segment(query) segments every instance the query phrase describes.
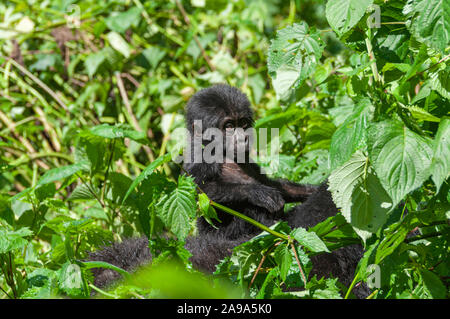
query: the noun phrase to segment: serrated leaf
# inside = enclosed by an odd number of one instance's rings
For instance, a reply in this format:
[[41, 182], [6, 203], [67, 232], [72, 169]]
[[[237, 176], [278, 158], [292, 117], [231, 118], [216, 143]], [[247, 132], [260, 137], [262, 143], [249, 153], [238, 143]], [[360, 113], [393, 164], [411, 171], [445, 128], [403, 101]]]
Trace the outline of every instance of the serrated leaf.
[[423, 286], [427, 295], [428, 298], [437, 299], [443, 299], [445, 298], [447, 294], [447, 290], [446, 288], [440, 279], [437, 275], [430, 271], [425, 269], [421, 269], [420, 272], [423, 282]]
[[274, 253], [274, 257], [276, 262], [277, 262], [280, 272], [280, 277], [281, 277], [283, 281], [285, 281], [289, 270], [292, 263], [292, 257], [290, 252], [289, 245], [283, 244], [277, 247]]
[[431, 88], [435, 90], [443, 97], [450, 100], [450, 66], [447, 67], [447, 68], [433, 72], [430, 73], [430, 80]]
[[407, 108], [410, 112], [413, 117], [419, 120], [424, 121], [436, 122], [440, 122], [440, 119], [437, 117], [429, 113], [422, 108], [418, 107], [413, 105], [414, 106], [408, 106]]
[[293, 237], [302, 245], [313, 252], [329, 252], [328, 248], [327, 247], [323, 241], [318, 237], [316, 233], [307, 230], [303, 228], [300, 227], [293, 230], [290, 235]]
[[46, 184], [59, 180], [66, 178], [82, 170], [83, 166], [87, 163], [81, 162], [70, 165], [56, 168], [55, 168], [48, 171], [41, 177], [37, 183], [37, 186]]
[[374, 174], [368, 164], [368, 159], [361, 151], [357, 151], [346, 163], [334, 171], [329, 178], [329, 191], [331, 192], [333, 200], [338, 208], [341, 208], [342, 214], [345, 218], [352, 226], [357, 234], [365, 241], [386, 222], [388, 213], [392, 207], [392, 201], [381, 185], [378, 179]]
[[68, 198], [68, 200], [84, 200], [95, 199], [95, 197], [91, 192], [89, 188], [86, 184], [79, 184], [73, 191]]
[[166, 227], [168, 227], [180, 240], [184, 240], [187, 236], [190, 230], [190, 220], [196, 216], [195, 185], [191, 178], [180, 175], [178, 183], [178, 187], [170, 193], [163, 196], [157, 204], [157, 212]]
[[372, 4], [374, 0], [328, 0], [326, 7], [326, 17], [328, 22], [335, 32], [340, 36], [347, 32], [355, 26], [361, 19], [364, 15], [366, 11]]
[[268, 65], [269, 73], [272, 78], [272, 82], [279, 99], [286, 99], [292, 92], [292, 90], [298, 88], [309, 76], [313, 74], [316, 66], [322, 55], [324, 44], [320, 38], [320, 34], [314, 29], [310, 29], [305, 22], [301, 22], [277, 31], [276, 38], [271, 41], [268, 56]]
[[411, 19], [407, 25], [417, 39], [436, 49], [437, 49], [444, 53], [450, 42], [450, 2], [447, 0], [409, 0], [405, 6], [403, 12], [406, 15]]
[[393, 204], [397, 205], [404, 196], [421, 185], [430, 175], [430, 169], [432, 157], [431, 141], [411, 131], [399, 121], [393, 120], [386, 121], [372, 124], [369, 128], [368, 133], [368, 143], [369, 157], [377, 175], [379, 178], [384, 188], [393, 200]]
[[368, 124], [372, 117], [373, 111], [373, 107], [369, 99], [362, 99], [357, 105], [354, 111], [334, 133], [331, 140], [330, 150], [330, 154], [329, 156], [331, 169], [334, 169], [348, 160], [355, 151], [366, 146], [367, 130]]
[[18, 230], [14, 231], [9, 231], [5, 229], [0, 229], [0, 255], [17, 249], [22, 248], [28, 243], [28, 240], [23, 237], [31, 236], [34, 233], [26, 227], [23, 227]]
[[153, 173], [156, 168], [170, 161], [171, 159], [171, 154], [166, 154], [161, 156], [156, 159], [142, 171], [140, 175], [133, 181], [125, 195], [123, 201], [121, 202], [124, 202], [135, 188], [141, 182], [147, 177]]
[[142, 142], [142, 140], [146, 139], [146, 135], [144, 132], [140, 132], [133, 129], [127, 125], [119, 124], [120, 125], [113, 126], [106, 124], [103, 124], [92, 127], [90, 130], [91, 134], [98, 136], [111, 139], [122, 138], [126, 137], [139, 142]]
[[438, 191], [439, 191], [442, 184], [450, 175], [450, 119], [445, 118], [442, 119], [437, 132], [435, 138], [433, 146], [433, 157], [431, 169], [432, 179], [436, 186]]

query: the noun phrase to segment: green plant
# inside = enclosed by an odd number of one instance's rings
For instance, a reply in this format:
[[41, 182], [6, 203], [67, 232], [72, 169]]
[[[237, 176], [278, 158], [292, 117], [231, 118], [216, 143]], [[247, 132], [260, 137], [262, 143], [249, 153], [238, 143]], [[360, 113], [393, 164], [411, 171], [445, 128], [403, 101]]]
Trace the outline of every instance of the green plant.
[[[370, 298], [448, 298], [448, 245], [450, 142], [449, 97], [449, 8], [444, 0], [375, 0], [283, 1], [238, 0], [233, 2], [217, 1], [77, 1], [79, 12], [62, 1], [54, 0], [41, 3], [34, 1], [3, 1], [0, 8], [0, 288], [4, 298], [89, 297], [92, 291], [105, 298], [188, 297], [175, 283], [183, 278], [197, 296], [231, 297], [242, 296], [258, 298], [350, 298], [352, 288], [358, 281], [375, 282]], [[280, 159], [276, 175], [301, 182], [319, 183], [329, 176], [330, 191], [341, 213], [307, 230], [279, 223], [268, 229], [230, 209], [208, 200], [171, 159], [179, 150], [177, 128], [183, 127], [183, 106], [195, 90], [222, 81], [238, 86], [252, 99], [258, 119], [255, 127], [280, 128]], [[196, 217], [215, 218], [214, 206], [261, 227], [262, 234], [235, 248], [233, 255], [220, 264], [212, 278], [193, 272], [183, 240], [195, 231]], [[137, 235], [147, 235], [154, 258], [152, 266], [134, 276], [103, 262], [84, 262], [88, 252], [99, 248], [106, 243]], [[333, 279], [309, 278], [312, 256], [355, 243], [362, 243], [366, 250], [350, 288]], [[104, 267], [118, 270], [126, 279], [109, 292], [94, 286], [89, 268]], [[72, 29], [64, 16], [80, 20], [80, 25]], [[261, 166], [271, 167], [271, 157], [259, 158]], [[302, 286], [303, 291], [285, 292]], [[157, 276], [162, 281], [144, 280]]]

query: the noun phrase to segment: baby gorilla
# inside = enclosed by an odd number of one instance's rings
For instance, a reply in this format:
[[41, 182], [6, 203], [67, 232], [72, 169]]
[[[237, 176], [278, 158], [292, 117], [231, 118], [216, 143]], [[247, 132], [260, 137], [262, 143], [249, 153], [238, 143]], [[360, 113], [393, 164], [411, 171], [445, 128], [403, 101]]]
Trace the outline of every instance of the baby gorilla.
[[[298, 184], [286, 180], [272, 179], [261, 173], [260, 167], [252, 161], [249, 155], [252, 137], [247, 131], [253, 126], [253, 114], [247, 97], [236, 88], [221, 84], [200, 91], [191, 98], [186, 107], [186, 123], [189, 133], [187, 155], [185, 159], [184, 170], [193, 177], [200, 189], [216, 202], [240, 212], [267, 226], [271, 226], [280, 219], [287, 221], [292, 228], [301, 227], [308, 228], [336, 214], [337, 210], [324, 182], [320, 187]], [[217, 264], [225, 257], [231, 255], [233, 248], [260, 233], [260, 229], [238, 218], [217, 209], [218, 216], [221, 222], [214, 221], [216, 227], [211, 226], [204, 218], [198, 218], [198, 237], [188, 237], [185, 247], [192, 253], [191, 261], [195, 268], [207, 272], [213, 272]], [[342, 283], [348, 286], [351, 282], [357, 264], [363, 253], [361, 246], [352, 245], [327, 254], [322, 254], [312, 258], [313, 268], [311, 275], [316, 274], [320, 277], [332, 275], [339, 278]], [[147, 238], [143, 237], [136, 239], [129, 239], [91, 254], [89, 259], [105, 261], [130, 271], [142, 264], [151, 262]], [[94, 269], [95, 285], [104, 286], [120, 276], [115, 271], [104, 269]], [[283, 210], [285, 202], [305, 202], [284, 215]], [[368, 294], [366, 287], [360, 287], [354, 291], [360, 298]]]
[[[188, 154], [185, 158], [184, 170], [194, 178], [197, 184], [213, 201], [238, 211], [268, 226], [273, 225], [274, 219], [282, 217], [284, 203], [303, 201], [317, 190], [317, 186], [296, 184], [286, 180], [272, 180], [262, 173], [260, 167], [252, 161], [249, 155], [253, 133], [252, 129], [253, 121], [253, 114], [247, 97], [236, 88], [225, 85], [217, 85], [200, 91], [191, 98], [187, 105], [186, 112], [186, 124], [189, 131], [188, 144]], [[218, 216], [221, 223], [215, 223], [217, 229], [208, 224], [203, 218], [199, 219], [198, 227], [200, 236], [210, 232], [222, 235], [226, 238], [232, 240], [238, 239], [243, 236], [255, 235], [261, 230], [244, 221], [218, 210]]]

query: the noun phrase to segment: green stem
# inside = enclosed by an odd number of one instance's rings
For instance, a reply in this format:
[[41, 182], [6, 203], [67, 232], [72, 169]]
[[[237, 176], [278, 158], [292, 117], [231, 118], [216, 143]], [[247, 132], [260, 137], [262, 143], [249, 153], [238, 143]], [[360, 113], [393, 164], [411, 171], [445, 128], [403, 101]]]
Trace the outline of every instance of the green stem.
[[359, 275], [359, 271], [355, 276], [350, 286], [349, 287], [345, 296], [344, 299], [348, 299], [348, 298], [350, 294], [350, 293], [358, 281]]
[[376, 82], [383, 84], [383, 80], [378, 72], [376, 61], [372, 46], [371, 41], [367, 36], [365, 39], [366, 46], [370, 61], [372, 62], [371, 65], [372, 70], [375, 81]]
[[438, 232], [433, 232], [428, 234], [422, 235], [417, 236], [405, 239], [404, 241], [405, 243], [409, 243], [415, 241], [423, 239], [425, 239], [433, 237], [437, 237], [443, 235], [449, 231], [444, 231], [440, 232], [440, 231]]
[[110, 294], [99, 288], [92, 284], [89, 284], [89, 288], [90, 287], [94, 290], [101, 294], [111, 298], [116, 299], [118, 298], [118, 296]]
[[285, 240], [288, 241], [289, 239], [287, 235], [277, 232], [247, 216], [227, 207], [226, 207], [211, 200], [210, 199], [210, 204], [224, 211], [249, 223], [275, 236]]

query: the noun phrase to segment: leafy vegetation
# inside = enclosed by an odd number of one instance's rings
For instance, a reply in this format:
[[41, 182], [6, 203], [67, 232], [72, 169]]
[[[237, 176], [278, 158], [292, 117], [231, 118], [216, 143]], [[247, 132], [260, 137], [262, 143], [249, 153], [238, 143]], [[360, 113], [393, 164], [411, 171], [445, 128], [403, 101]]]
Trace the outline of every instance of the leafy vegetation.
[[[5, 298], [90, 297], [92, 293], [105, 298], [197, 297], [308, 298], [350, 298], [352, 288], [363, 280], [373, 288], [369, 298], [449, 298], [449, 246], [450, 100], [449, 61], [450, 10], [448, 2], [439, 0], [373, 0], [285, 1], [281, 0], [193, 1], [86, 0], [82, 1], [53, 0], [44, 2], [30, 1], [3, 1], [0, 5], [0, 294]], [[196, 90], [222, 81], [240, 87], [250, 98], [257, 114], [256, 127], [280, 127], [281, 154], [277, 168], [270, 157], [258, 159], [262, 166], [273, 168], [276, 175], [300, 182], [319, 183], [328, 177], [331, 194], [341, 213], [307, 230], [279, 223], [235, 249], [231, 257], [223, 260], [212, 277], [195, 272], [189, 264], [189, 252], [184, 249], [184, 239], [195, 232], [195, 220], [200, 216], [215, 218], [214, 207], [222, 207], [197, 192], [192, 179], [181, 174], [176, 158], [183, 138], [177, 129], [183, 127], [183, 105]], [[106, 263], [84, 261], [88, 253], [109, 242], [146, 234], [154, 259], [152, 265], [133, 275]], [[309, 278], [312, 256], [354, 243], [362, 243], [366, 250], [349, 288], [332, 279]], [[90, 267], [109, 267], [119, 271], [126, 279], [110, 291], [94, 287]], [[222, 208], [237, 217], [249, 219], [230, 209]]]

